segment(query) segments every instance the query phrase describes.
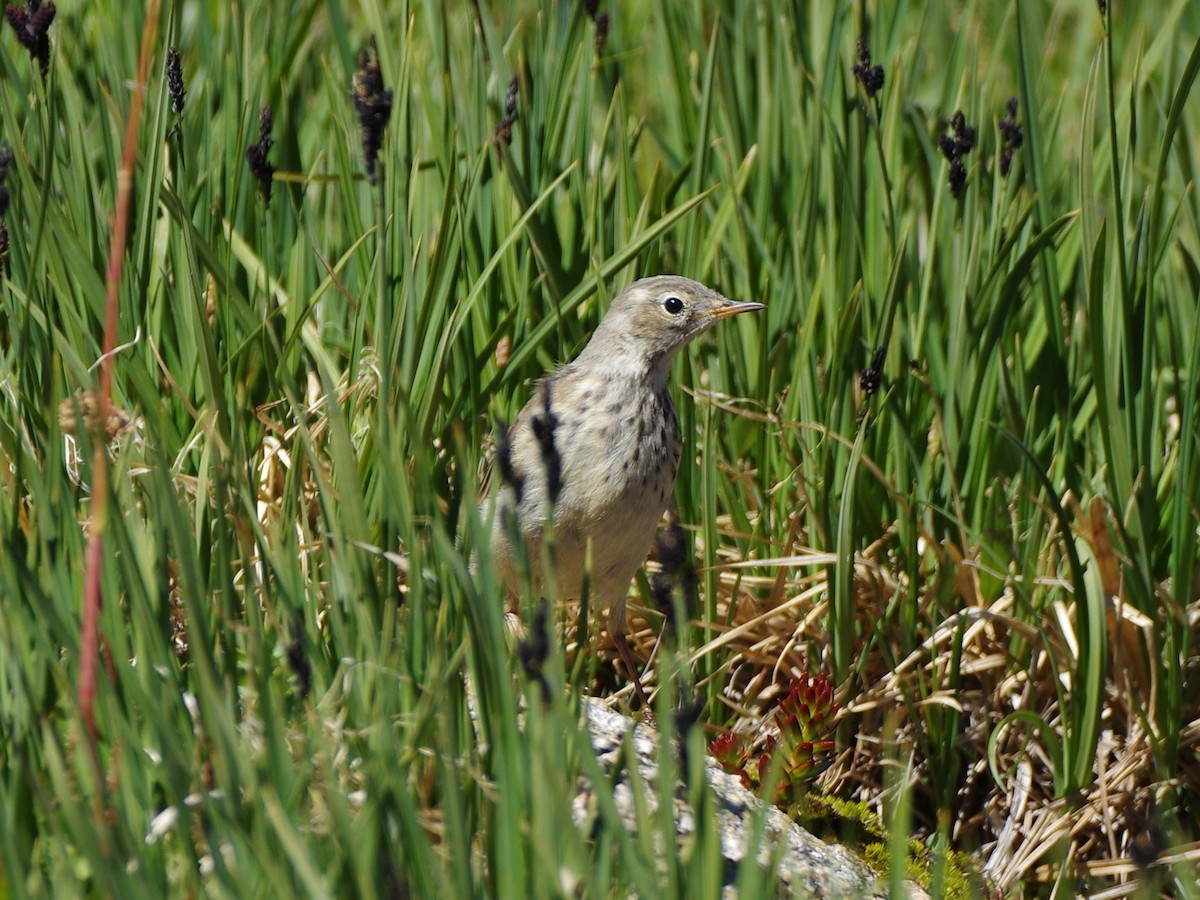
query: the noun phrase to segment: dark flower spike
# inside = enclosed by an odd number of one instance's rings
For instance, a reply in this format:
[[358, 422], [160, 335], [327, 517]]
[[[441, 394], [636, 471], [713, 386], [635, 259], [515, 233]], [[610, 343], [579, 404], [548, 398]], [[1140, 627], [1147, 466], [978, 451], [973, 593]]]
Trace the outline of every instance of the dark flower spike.
[[857, 42], [857, 48], [858, 62], [851, 67], [856, 78], [862, 85], [868, 96], [874, 98], [883, 87], [885, 82], [885, 74], [881, 65], [872, 66], [870, 52], [865, 38], [860, 37]]
[[1002, 177], [1008, 176], [1015, 151], [1023, 145], [1023, 128], [1016, 120], [1018, 108], [1018, 101], [1016, 97], [1011, 97], [1006, 104], [1006, 115], [999, 123], [999, 130], [1002, 137], [1002, 144], [1000, 160], [1000, 169]]
[[10, 195], [5, 183], [7, 178], [8, 171], [13, 159], [13, 155], [11, 150], [7, 144], [0, 145], [0, 219], [6, 215], [10, 200]]
[[505, 100], [505, 115], [494, 131], [494, 138], [498, 149], [500, 144], [509, 145], [512, 139], [512, 127], [516, 120], [517, 104], [519, 85], [518, 78], [514, 75], [508, 87]]
[[520, 505], [522, 499], [524, 483], [524, 478], [516, 473], [512, 465], [512, 455], [509, 426], [501, 419], [497, 418], [494, 427], [495, 459], [498, 473], [503, 483], [512, 487], [515, 497], [516, 504]]
[[389, 122], [393, 103], [393, 91], [384, 87], [375, 40], [373, 36], [370, 41], [370, 50], [362, 49], [357, 56], [357, 66], [353, 79], [352, 95], [359, 122], [363, 148], [364, 163], [369, 180], [374, 184], [379, 153], [382, 146], [383, 134]]
[[505, 106], [505, 117], [511, 120], [515, 120], [516, 114], [519, 85], [518, 78], [514, 75], [510, 82], [506, 93]]
[[4, 277], [11, 279], [11, 262], [9, 258], [10, 240], [6, 222], [4, 219], [0, 218], [0, 268], [3, 271]]
[[662, 570], [651, 578], [652, 599], [656, 609], [664, 616], [664, 633], [671, 634], [676, 633], [678, 625], [673, 594], [675, 586], [681, 587], [685, 606], [693, 595], [695, 584], [695, 574], [687, 551], [686, 536], [675, 511], [671, 509], [668, 513], [668, 526], [659, 534], [656, 544], [656, 557]]
[[1157, 862], [1170, 845], [1163, 828], [1162, 813], [1156, 800], [1152, 795], [1147, 806], [1144, 810], [1137, 806], [1132, 796], [1126, 801], [1125, 816], [1132, 834], [1129, 846], [1129, 854], [1140, 875], [1145, 876], [1152, 865]]
[[518, 656], [526, 676], [539, 687], [543, 704], [548, 705], [552, 697], [549, 683], [544, 672], [544, 664], [549, 659], [550, 643], [548, 624], [549, 612], [549, 604], [543, 599], [534, 612], [533, 618], [528, 636], [518, 644]]
[[312, 685], [312, 668], [307, 656], [304, 643], [304, 619], [300, 613], [296, 613], [292, 622], [293, 639], [286, 646], [286, 656], [289, 664], [296, 676], [300, 697], [304, 700], [309, 695]]
[[180, 52], [176, 46], [168, 47], [166, 70], [168, 86], [168, 91], [172, 110], [177, 116], [183, 112], [186, 94], [183, 77]]
[[950, 126], [953, 134], [941, 134], [938, 139], [938, 147], [950, 164], [948, 176], [951, 192], [956, 199], [960, 198], [965, 189], [967, 173], [963, 158], [973, 149], [975, 141], [975, 129], [966, 123], [965, 117], [960, 109], [952, 116]]
[[871, 365], [860, 373], [860, 386], [864, 393], [871, 395], [878, 390], [882, 382], [882, 369], [885, 353], [885, 348], [881, 346], [876, 349], [873, 355]]
[[599, 0], [582, 0], [585, 11], [596, 27], [595, 42], [595, 51], [598, 56], [602, 55], [607, 41], [610, 23], [609, 14], [598, 12]]
[[948, 182], [950, 186], [952, 195], [956, 198], [960, 198], [965, 190], [967, 174], [965, 166], [961, 160], [957, 158], [950, 163], [948, 178]]
[[595, 39], [595, 50], [597, 57], [603, 54], [607, 41], [610, 23], [610, 19], [608, 13], [601, 13], [596, 16], [594, 21], [596, 30]]
[[558, 422], [556, 415], [552, 412], [549, 388], [543, 388], [543, 411], [531, 419], [531, 428], [541, 451], [542, 460], [546, 470], [546, 484], [548, 498], [551, 504], [557, 503], [561, 488], [561, 457], [555, 445], [555, 432]]
[[953, 115], [950, 122], [953, 135], [942, 135], [939, 139], [939, 145], [947, 159], [951, 160], [965, 156], [973, 149], [975, 140], [975, 129], [966, 123], [965, 117], [962, 111], [958, 110]]
[[263, 196], [265, 205], [269, 206], [274, 168], [266, 157], [273, 143], [271, 132], [273, 114], [270, 106], [264, 106], [260, 114], [259, 131], [259, 142], [249, 145], [245, 154], [253, 176], [257, 180], [260, 192]]
[[9, 190], [5, 184], [10, 166], [13, 160], [13, 153], [6, 143], [0, 146], [0, 268], [6, 278], [11, 278], [11, 262], [9, 257], [10, 245], [10, 238], [5, 218], [10, 202]]
[[24, 8], [16, 4], [8, 4], [5, 9], [5, 16], [15, 32], [19, 43], [29, 52], [31, 59], [37, 60], [42, 77], [47, 77], [49, 62], [49, 49], [48, 30], [56, 15], [56, 8], [54, 2], [43, 4], [38, 0], [27, 0]]

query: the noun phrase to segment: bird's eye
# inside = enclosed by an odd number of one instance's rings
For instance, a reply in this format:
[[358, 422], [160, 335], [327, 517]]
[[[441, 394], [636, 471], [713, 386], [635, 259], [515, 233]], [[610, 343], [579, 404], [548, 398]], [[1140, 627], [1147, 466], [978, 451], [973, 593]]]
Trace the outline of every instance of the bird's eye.
[[684, 310], [684, 303], [682, 299], [674, 295], [670, 295], [664, 299], [663, 304], [665, 310], [672, 315], [678, 315]]

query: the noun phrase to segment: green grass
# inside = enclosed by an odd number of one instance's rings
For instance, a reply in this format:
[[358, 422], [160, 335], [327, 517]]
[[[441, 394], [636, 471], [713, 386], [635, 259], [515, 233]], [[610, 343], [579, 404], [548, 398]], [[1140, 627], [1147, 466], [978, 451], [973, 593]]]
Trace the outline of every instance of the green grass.
[[[597, 772], [573, 696], [614, 686], [595, 622], [581, 652], [567, 606], [546, 671], [554, 698], [545, 708], [515, 661], [493, 572], [470, 555], [488, 540], [479, 492], [490, 423], [521, 408], [532, 380], [579, 351], [617, 290], [639, 275], [675, 270], [769, 309], [724, 325], [677, 363], [674, 388], [688, 445], [674, 498], [699, 564], [699, 600], [680, 655], [661, 649], [647, 681], [703, 700], [702, 734], [753, 726], [792, 673], [827, 672], [840, 686], [842, 756], [822, 781], [835, 797], [867, 802], [897, 834], [973, 855], [997, 888], [1018, 896], [1120, 888], [1195, 896], [1195, 804], [1200, 803], [1197, 530], [1200, 525], [1200, 201], [1196, 194], [1200, 8], [1186, 0], [1136, 4], [798, 4], [600, 3], [612, 20], [602, 50], [582, 3], [247, 3], [166, 5], [147, 44], [142, 11], [102, 2], [57, 11], [44, 81], [6, 24], [0, 32], [0, 136], [10, 149], [7, 265], [0, 301], [0, 896], [283, 895], [553, 896], [712, 895], [721, 873], [712, 865], [713, 820], [702, 813], [696, 846], [659, 860], [664, 817], [647, 811], [636, 836], [601, 802], [595, 830], [570, 822], [575, 777]], [[394, 104], [375, 185], [366, 180], [350, 90], [356, 54], [373, 36]], [[136, 424], [104, 449], [64, 400], [98, 388], [108, 346], [114, 401]], [[953, 198], [937, 140], [958, 108], [977, 131], [962, 199]], [[149, 54], [129, 206], [118, 212], [118, 178], [140, 51]], [[245, 161], [264, 104], [274, 108], [272, 197], [266, 205]], [[105, 336], [110, 239], [119, 216], [127, 225], [113, 334]], [[1013, 96], [1025, 137], [1007, 179], [998, 174], [1001, 116]], [[850, 71], [861, 34], [887, 78], [871, 100]], [[188, 97], [182, 115], [171, 112], [164, 71], [167, 46], [180, 47]], [[662, 621], [642, 596], [633, 598], [635, 643], [646, 658]], [[511, 145], [493, 140], [513, 78], [519, 88]], [[95, 645], [82, 637], [87, 584], [103, 597]], [[99, 649], [93, 725], [84, 702], [89, 646]], [[880, 391], [859, 387], [877, 347], [883, 348]], [[1146, 842], [1159, 863], [1134, 865]]]

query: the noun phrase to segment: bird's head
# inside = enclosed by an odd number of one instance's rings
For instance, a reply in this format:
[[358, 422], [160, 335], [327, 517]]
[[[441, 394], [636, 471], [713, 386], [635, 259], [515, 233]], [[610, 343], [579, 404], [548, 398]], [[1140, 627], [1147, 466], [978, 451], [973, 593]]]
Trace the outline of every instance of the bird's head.
[[661, 275], [641, 279], [628, 286], [614, 301], [583, 353], [599, 364], [606, 360], [623, 367], [643, 368], [647, 371], [668, 369], [675, 353], [689, 341], [723, 318], [764, 308], [762, 303], [730, 300], [696, 281], [675, 275]]

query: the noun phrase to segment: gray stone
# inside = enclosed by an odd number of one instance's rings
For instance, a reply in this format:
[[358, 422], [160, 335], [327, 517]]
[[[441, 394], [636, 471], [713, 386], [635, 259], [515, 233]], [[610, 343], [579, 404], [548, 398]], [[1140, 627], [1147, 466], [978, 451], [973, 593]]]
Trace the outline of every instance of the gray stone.
[[[778, 808], [762, 801], [743, 786], [740, 779], [723, 771], [713, 759], [706, 757], [704, 770], [715, 800], [721, 847], [728, 879], [724, 896], [736, 898], [733, 883], [742, 862], [751, 851], [747, 846], [753, 816], [762, 815], [762, 840], [752, 856], [764, 868], [775, 861], [781, 896], [823, 898], [887, 898], [888, 892], [877, 874], [846, 848], [824, 842], [796, 824]], [[654, 785], [658, 768], [658, 733], [651, 727], [619, 714], [596, 699], [583, 700], [594, 749], [601, 766], [611, 777], [618, 766], [622, 766], [612, 791], [618, 812], [627, 830], [636, 831], [638, 817], [634, 808], [634, 790], [630, 783], [627, 744], [636, 760], [642, 782]], [[577, 824], [589, 830], [599, 815], [593, 787], [583, 778], [573, 807]], [[694, 813], [678, 790], [673, 801], [677, 840], [681, 849], [690, 844], [696, 828]], [[905, 885], [907, 896], [916, 900], [929, 897], [921, 888], [910, 882]], [[656, 798], [648, 798], [651, 809], [656, 808]]]

